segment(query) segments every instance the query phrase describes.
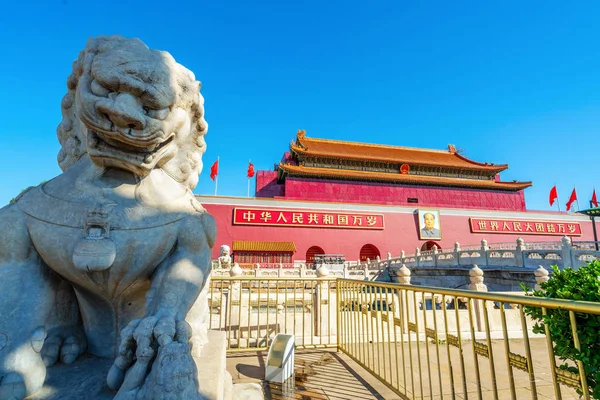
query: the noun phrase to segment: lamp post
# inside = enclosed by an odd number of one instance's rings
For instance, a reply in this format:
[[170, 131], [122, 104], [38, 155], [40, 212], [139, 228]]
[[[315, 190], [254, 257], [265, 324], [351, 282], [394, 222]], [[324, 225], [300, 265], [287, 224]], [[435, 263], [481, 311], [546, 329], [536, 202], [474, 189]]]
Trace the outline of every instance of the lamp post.
[[590, 200], [590, 209], [577, 211], [579, 212], [578, 213], [584, 214], [589, 216], [591, 218], [594, 238], [595, 245], [596, 251], [599, 251], [599, 247], [596, 227], [595, 218], [596, 216], [600, 216], [600, 207], [598, 207], [592, 208], [592, 203]]

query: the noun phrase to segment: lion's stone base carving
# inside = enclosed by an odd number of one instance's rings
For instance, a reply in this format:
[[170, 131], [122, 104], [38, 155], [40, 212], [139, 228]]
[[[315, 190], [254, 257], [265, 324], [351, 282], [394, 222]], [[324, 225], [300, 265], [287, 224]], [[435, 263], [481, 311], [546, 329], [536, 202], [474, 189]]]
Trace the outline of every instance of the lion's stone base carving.
[[[112, 359], [102, 358], [85, 354], [76, 363], [70, 365], [58, 364], [48, 369], [48, 373], [44, 387], [28, 400], [79, 400], [83, 398], [91, 400], [111, 400], [116, 394], [107, 387], [105, 378], [112, 364]], [[196, 365], [211, 365], [212, 368], [200, 371], [197, 378], [199, 382], [200, 390], [196, 397], [183, 396], [177, 392], [177, 387], [170, 388], [170, 392], [153, 388], [153, 395], [167, 394], [171, 393], [175, 395], [174, 399], [201, 400], [205, 399], [218, 400], [232, 400], [231, 377], [225, 368], [225, 332], [208, 331], [208, 343], [204, 346], [201, 356], [194, 358]], [[186, 375], [181, 371], [190, 366], [188, 362], [179, 364], [179, 360], [177, 356], [166, 361], [176, 365], [171, 365], [171, 373], [177, 375]], [[153, 377], [152, 381], [154, 385], [160, 385], [162, 377]], [[168, 396], [152, 398], [171, 399]], [[176, 379], [169, 382], [182, 382]]]

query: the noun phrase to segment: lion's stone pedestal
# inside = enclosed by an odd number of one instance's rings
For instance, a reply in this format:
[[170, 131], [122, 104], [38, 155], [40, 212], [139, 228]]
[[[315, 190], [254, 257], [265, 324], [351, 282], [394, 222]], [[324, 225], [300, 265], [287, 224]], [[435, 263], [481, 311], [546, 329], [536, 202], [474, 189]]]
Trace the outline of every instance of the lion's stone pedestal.
[[198, 373], [199, 391], [202, 396], [207, 399], [232, 400], [233, 387], [231, 375], [226, 370], [226, 336], [225, 332], [213, 331], [208, 331], [209, 342], [204, 347], [200, 356], [196, 361], [196, 365], [205, 366], [209, 366], [208, 368], [200, 369]]
[[[84, 398], [91, 400], [111, 400], [116, 394], [107, 387], [105, 378], [114, 360], [107, 358], [101, 358], [85, 354], [82, 359], [70, 365], [58, 364], [48, 369], [48, 375], [43, 388], [35, 395], [27, 399], [36, 400], [79, 400]], [[197, 365], [208, 366], [199, 372], [198, 377], [200, 384], [200, 393], [203, 398], [213, 400], [233, 400], [233, 388], [231, 375], [226, 371], [226, 337], [224, 332], [208, 331], [209, 341], [204, 347], [200, 357], [195, 360]]]

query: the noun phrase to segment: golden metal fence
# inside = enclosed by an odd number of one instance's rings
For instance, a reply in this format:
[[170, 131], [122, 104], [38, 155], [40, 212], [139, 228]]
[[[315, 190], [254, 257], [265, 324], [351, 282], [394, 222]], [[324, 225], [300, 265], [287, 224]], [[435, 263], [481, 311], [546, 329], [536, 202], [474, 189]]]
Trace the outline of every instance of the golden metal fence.
[[538, 307], [545, 316], [549, 310], [563, 309], [569, 313], [575, 349], [580, 349], [576, 318], [591, 314], [600, 315], [600, 304], [549, 299], [511, 294], [480, 292], [429, 287], [339, 279], [336, 284], [338, 348], [364, 367], [401, 397], [406, 399], [483, 398], [503, 399], [544, 398], [580, 398], [576, 390], [581, 392], [583, 398], [590, 399], [590, 392], [581, 361], [570, 365], [576, 368], [569, 371], [559, 368], [547, 325], [544, 334], [533, 334], [532, 329], [534, 323], [525, 312], [524, 307]]
[[336, 279], [311, 277], [297, 278], [265, 277], [216, 277], [212, 276], [209, 291], [209, 306], [210, 312], [209, 329], [226, 331], [228, 352], [236, 352], [266, 350], [276, 333], [294, 334], [296, 346], [298, 349], [337, 347], [336, 330]]

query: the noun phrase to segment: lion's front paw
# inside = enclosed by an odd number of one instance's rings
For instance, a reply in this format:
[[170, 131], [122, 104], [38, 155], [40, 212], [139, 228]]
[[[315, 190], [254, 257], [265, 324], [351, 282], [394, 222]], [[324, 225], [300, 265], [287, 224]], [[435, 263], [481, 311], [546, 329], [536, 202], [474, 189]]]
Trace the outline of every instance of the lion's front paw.
[[[107, 376], [107, 385], [114, 390], [119, 390], [119, 393], [138, 390], [148, 373], [152, 361], [156, 353], [155, 348], [164, 346], [174, 341], [187, 344], [191, 336], [191, 329], [186, 321], [177, 321], [172, 317], [157, 318], [152, 316], [132, 321], [121, 333], [121, 341], [118, 354]], [[125, 378], [127, 371], [127, 380]]]

